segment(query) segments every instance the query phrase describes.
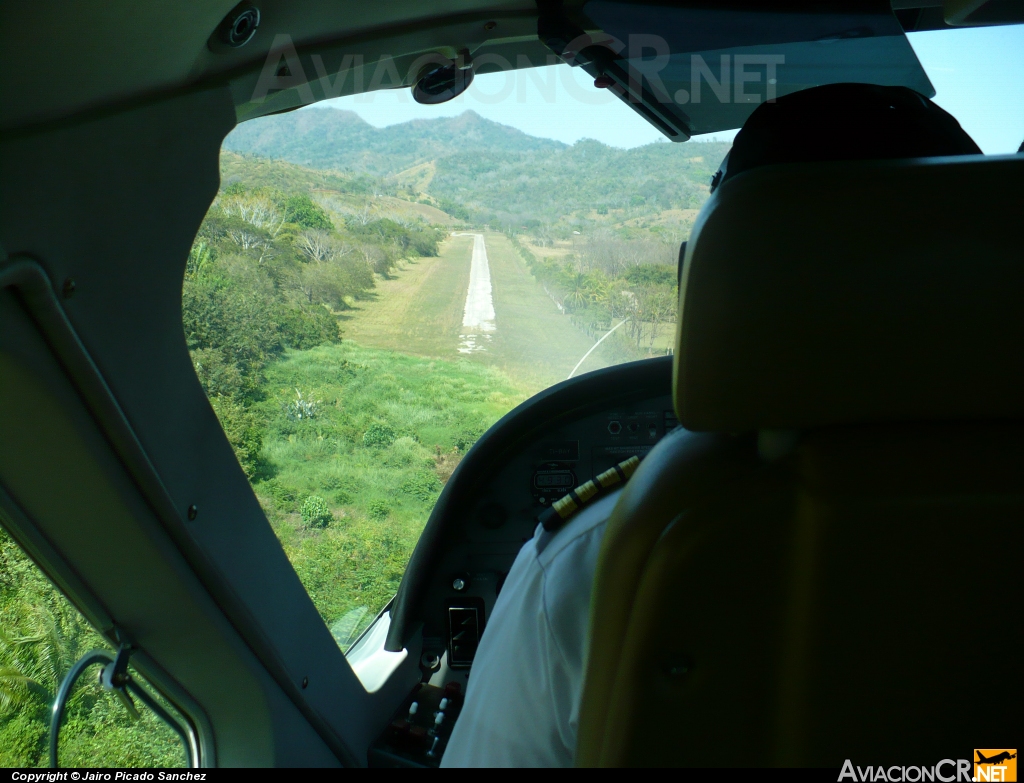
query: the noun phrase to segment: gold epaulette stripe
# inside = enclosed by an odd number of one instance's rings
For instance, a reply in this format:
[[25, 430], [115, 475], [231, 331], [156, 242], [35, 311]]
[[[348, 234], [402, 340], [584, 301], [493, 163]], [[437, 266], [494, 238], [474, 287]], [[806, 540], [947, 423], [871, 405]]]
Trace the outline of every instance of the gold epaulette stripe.
[[573, 498], [573, 494], [569, 494], [552, 504], [552, 508], [556, 511], [561, 518], [565, 519], [575, 511], [579, 507]]
[[539, 520], [546, 530], [553, 530], [567, 520], [598, 494], [628, 480], [641, 462], [638, 456], [633, 456], [603, 472], [593, 480], [588, 481], [576, 488], [560, 499], [552, 503], [549, 509], [540, 515]]

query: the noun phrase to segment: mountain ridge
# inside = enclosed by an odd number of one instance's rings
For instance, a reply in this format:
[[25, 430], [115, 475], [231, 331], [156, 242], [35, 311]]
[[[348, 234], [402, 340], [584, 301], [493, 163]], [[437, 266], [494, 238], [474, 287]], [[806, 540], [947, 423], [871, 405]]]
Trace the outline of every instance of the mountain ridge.
[[499, 147], [510, 152], [563, 149], [567, 146], [561, 142], [532, 136], [514, 128], [489, 120], [470, 110], [454, 117], [415, 119], [381, 128], [374, 127], [350, 109], [316, 108], [263, 118], [240, 125], [229, 134], [224, 143], [225, 148], [240, 153], [248, 152], [286, 160], [308, 167], [356, 171], [384, 176], [439, 157]]
[[[614, 148], [592, 139], [581, 139], [572, 145], [533, 136], [468, 111], [454, 117], [416, 119], [376, 129], [352, 111], [322, 107], [262, 118], [240, 125], [224, 141], [225, 150], [287, 161], [307, 168], [379, 178], [381, 192], [391, 190], [411, 200], [431, 200], [450, 213], [484, 224], [504, 228], [541, 224], [572, 230], [581, 222], [616, 209], [633, 217], [673, 210], [697, 210], [707, 197], [709, 180], [730, 145], [716, 142], [654, 143], [630, 149]], [[409, 172], [421, 169], [422, 176], [408, 176]]]

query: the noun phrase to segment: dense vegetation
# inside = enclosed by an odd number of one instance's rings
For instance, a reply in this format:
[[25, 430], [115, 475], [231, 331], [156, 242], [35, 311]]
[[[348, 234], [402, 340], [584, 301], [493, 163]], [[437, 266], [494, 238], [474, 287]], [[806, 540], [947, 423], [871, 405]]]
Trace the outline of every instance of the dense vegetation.
[[285, 160], [313, 169], [360, 172], [381, 177], [408, 169], [424, 161], [452, 156], [491, 155], [497, 151], [524, 153], [559, 150], [566, 146], [559, 142], [534, 137], [512, 128], [484, 120], [471, 111], [458, 117], [429, 120], [416, 120], [383, 128], [375, 128], [351, 111], [317, 108], [312, 110], [287, 113], [240, 125], [225, 140], [224, 148], [236, 152], [255, 153], [263, 157]]
[[[438, 257], [440, 243], [454, 226], [502, 231], [492, 249], [492, 268], [529, 321], [539, 322], [523, 303], [529, 290], [559, 320], [549, 298], [592, 338], [622, 321], [616, 360], [662, 351], [675, 309], [675, 253], [707, 191], [704, 185], [725, 147], [658, 144], [620, 151], [589, 141], [570, 146], [530, 137], [468, 113], [456, 119], [415, 122], [378, 131], [349, 113], [326, 110], [293, 113], [246, 124], [230, 135], [221, 158], [222, 187], [197, 236], [187, 261], [182, 290], [183, 328], [197, 375], [289, 559], [342, 649], [346, 647], [395, 591], [413, 547], [438, 494], [467, 449], [489, 426], [536, 387], [513, 371], [516, 365], [409, 355], [412, 330], [374, 348], [343, 339], [346, 319], [378, 298], [404, 267]], [[49, 703], [69, 665], [88, 649], [106, 644], [0, 530], [0, 767], [45, 765]], [[184, 761], [177, 739], [149, 713], [132, 723], [120, 704], [91, 684], [84, 684], [72, 700], [61, 744], [64, 765], [169, 766]], [[429, 283], [465, 298], [456, 267], [447, 266]], [[431, 307], [453, 309], [436, 296]]]
[[225, 149], [295, 162], [302, 165], [378, 178], [382, 189], [412, 198], [426, 197], [445, 210], [454, 205], [463, 212], [457, 216], [498, 230], [545, 235], [561, 240], [599, 226], [675, 210], [698, 209], [706, 197], [708, 182], [728, 149], [728, 144], [691, 142], [687, 144], [657, 143], [623, 151], [586, 138], [571, 146], [534, 137], [482, 118], [469, 110], [459, 117], [403, 123], [377, 130], [351, 112], [334, 109], [316, 109], [279, 115], [237, 127], [225, 140]]
[[[20, 550], [0, 526], [0, 767], [35, 767], [48, 765], [48, 733], [50, 709], [59, 684], [72, 664], [89, 649], [108, 646]], [[141, 720], [133, 721], [123, 706], [111, 694], [103, 692], [89, 674], [82, 678], [70, 700], [61, 734], [60, 759], [63, 766], [182, 766], [186, 759], [179, 739], [148, 710], [143, 709]]]
[[[423, 224], [402, 225], [389, 218], [366, 215], [333, 218], [314, 198], [300, 168], [278, 165], [272, 169], [283, 174], [271, 180], [274, 184], [252, 186], [251, 182], [269, 179], [266, 165], [260, 161], [248, 162], [259, 176], [249, 177], [245, 162], [229, 157], [234, 179], [216, 200], [202, 224], [189, 257], [183, 288], [183, 320], [186, 338], [196, 371], [248, 476], [256, 475], [262, 443], [260, 424], [250, 410], [261, 398], [266, 364], [289, 348], [306, 349], [341, 339], [336, 314], [373, 289], [373, 274], [387, 275], [403, 255], [435, 256], [442, 231]], [[317, 183], [319, 198], [340, 197], [349, 181], [336, 177]], [[327, 190], [331, 183], [340, 189]]]
[[674, 252], [674, 248], [663, 243], [640, 240], [618, 240], [605, 235], [579, 242], [574, 251], [558, 258], [537, 256], [517, 241], [517, 248], [534, 276], [557, 294], [557, 298], [576, 324], [592, 337], [609, 330], [622, 321], [626, 330], [617, 336], [620, 341], [624, 339], [636, 350], [636, 359], [654, 353], [668, 335], [674, 320], [677, 303], [677, 268], [671, 263], [630, 263], [629, 258], [649, 258]]
[[345, 344], [292, 352], [268, 369], [264, 400], [256, 407], [265, 426], [263, 455], [268, 467], [253, 486], [295, 569], [343, 649], [397, 590], [405, 565], [438, 494], [466, 450], [495, 420], [526, 396], [520, 387], [502, 372], [468, 361], [437, 361]]

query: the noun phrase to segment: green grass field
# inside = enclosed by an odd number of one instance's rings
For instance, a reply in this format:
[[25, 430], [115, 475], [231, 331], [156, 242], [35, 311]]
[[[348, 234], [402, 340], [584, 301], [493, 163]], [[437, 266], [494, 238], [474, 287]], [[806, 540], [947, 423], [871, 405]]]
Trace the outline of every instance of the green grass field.
[[[267, 369], [266, 398], [259, 406], [268, 424], [264, 436], [264, 471], [253, 486], [286, 552], [317, 607], [341, 645], [345, 647], [396, 591], [409, 557], [443, 484], [467, 448], [498, 418], [528, 396], [527, 389], [499, 369], [463, 359], [431, 359], [345, 343], [292, 352]], [[332, 513], [325, 526], [303, 521], [300, 508], [309, 496], [323, 497]], [[312, 416], [301, 419], [289, 416], [287, 406], [297, 399], [297, 390], [317, 407]]]

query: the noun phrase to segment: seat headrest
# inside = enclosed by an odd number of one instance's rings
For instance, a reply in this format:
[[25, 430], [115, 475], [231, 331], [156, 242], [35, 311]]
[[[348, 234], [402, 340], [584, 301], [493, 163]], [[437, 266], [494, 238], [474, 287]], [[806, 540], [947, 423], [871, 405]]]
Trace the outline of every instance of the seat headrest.
[[689, 429], [731, 431], [901, 420], [942, 420], [1024, 416], [1024, 157], [969, 157], [767, 165], [726, 181], [705, 205], [687, 244], [680, 294], [674, 390], [679, 421]]
[[712, 193], [721, 182], [758, 166], [801, 161], [871, 160], [977, 154], [982, 151], [954, 117], [927, 98], [908, 88], [857, 83], [838, 83], [802, 90], [762, 104], [753, 112], [737, 135], [732, 147], [712, 181]]

